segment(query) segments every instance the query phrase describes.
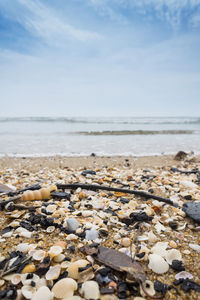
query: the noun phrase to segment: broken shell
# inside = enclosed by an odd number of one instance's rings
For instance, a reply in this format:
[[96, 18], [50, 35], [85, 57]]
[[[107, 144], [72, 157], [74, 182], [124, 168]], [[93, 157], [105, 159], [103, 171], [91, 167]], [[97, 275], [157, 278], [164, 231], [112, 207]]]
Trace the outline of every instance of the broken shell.
[[0, 287], [2, 287], [4, 285], [5, 281], [6, 280], [0, 279]]
[[62, 249], [63, 250], [61, 246], [52, 246], [49, 251], [48, 253], [51, 258], [55, 257], [56, 256], [57, 256], [62, 253]]
[[28, 274], [30, 273], [25, 273], [27, 274], [22, 274], [21, 276], [21, 280], [23, 285], [30, 285], [32, 281], [36, 283], [38, 282], [40, 278], [39, 277], [38, 275], [34, 274], [32, 274], [32, 278], [30, 280]]
[[159, 255], [163, 257], [165, 256], [167, 251], [166, 252], [167, 245], [168, 247], [168, 242], [157, 242], [152, 248], [151, 250], [153, 254], [155, 254]]
[[51, 204], [46, 207], [46, 212], [50, 213], [54, 213], [56, 211], [57, 207], [57, 205], [53, 204]]
[[182, 271], [180, 272], [175, 275], [175, 279], [177, 280], [182, 279], [192, 279], [193, 277], [193, 275], [188, 272], [184, 271]]
[[177, 248], [177, 243], [175, 241], [171, 240], [169, 243], [169, 246], [172, 248]]
[[29, 264], [27, 265], [26, 265], [22, 271], [22, 274], [28, 273], [32, 273], [35, 272], [36, 268], [34, 264]]
[[182, 256], [179, 250], [173, 249], [166, 251], [167, 252], [165, 256], [165, 258], [168, 263], [168, 264], [172, 264], [172, 261], [175, 260], [180, 260], [178, 261], [182, 260]]
[[148, 267], [154, 272], [158, 274], [162, 274], [167, 272], [169, 270], [169, 266], [167, 262], [159, 255], [155, 254], [150, 254], [149, 257], [149, 263]]
[[[156, 292], [155, 291], [153, 282], [149, 280], [146, 280], [144, 284], [146, 292], [149, 293], [147, 294], [151, 296], [151, 297], [155, 295]], [[140, 287], [140, 294], [145, 297], [146, 295], [143, 290], [141, 286]]]
[[17, 245], [16, 250], [24, 253], [27, 253], [29, 249], [30, 244], [26, 243], [21, 243]]
[[147, 237], [148, 235], [148, 239], [151, 244], [152, 241], [152, 243], [157, 241], [158, 238], [157, 237], [153, 232], [152, 229], [149, 233], [148, 231]]
[[40, 287], [34, 295], [32, 299], [33, 300], [53, 300], [54, 298], [54, 294], [50, 291], [48, 287], [44, 286], [43, 286], [41, 287]]
[[56, 298], [60, 299], [73, 296], [75, 290], [77, 290], [78, 286], [75, 280], [74, 280], [70, 278], [64, 278], [60, 280], [56, 282], [57, 283], [53, 286], [52, 291], [54, 294]]
[[51, 233], [55, 231], [55, 226], [51, 226], [47, 227], [46, 231], [48, 232], [46, 233]]
[[75, 279], [79, 279], [79, 268], [83, 268], [87, 266], [89, 264], [91, 264], [86, 260], [82, 260], [84, 259], [80, 260], [79, 260], [70, 264], [67, 270], [68, 272], [68, 276], [71, 278]]
[[199, 254], [200, 252], [200, 245], [195, 244], [191, 244], [190, 242], [189, 246], [190, 248], [198, 252]]
[[37, 261], [40, 261], [44, 259], [46, 255], [46, 252], [43, 250], [36, 250], [33, 254], [33, 259]]
[[46, 274], [45, 276], [46, 280], [53, 280], [58, 278], [60, 274], [61, 270], [61, 266], [59, 265], [55, 265], [57, 266], [50, 267], [50, 268]]
[[128, 238], [122, 238], [121, 241], [121, 245], [124, 247], [129, 247], [131, 243], [130, 239]]
[[23, 296], [27, 299], [32, 299], [33, 296], [36, 292], [36, 288], [29, 285], [26, 285], [22, 287], [21, 291]]
[[58, 255], [53, 258], [53, 261], [57, 263], [63, 262], [65, 258], [65, 255], [61, 253], [61, 254]]
[[84, 298], [89, 299], [99, 299], [100, 296], [99, 287], [98, 283], [95, 281], [86, 281], [82, 286], [80, 292], [84, 297]]

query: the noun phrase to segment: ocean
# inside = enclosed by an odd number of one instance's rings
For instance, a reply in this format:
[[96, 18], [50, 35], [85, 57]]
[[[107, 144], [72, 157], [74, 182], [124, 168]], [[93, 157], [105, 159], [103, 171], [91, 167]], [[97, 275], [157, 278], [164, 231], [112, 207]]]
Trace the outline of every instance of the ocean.
[[0, 156], [8, 155], [9, 156], [52, 156], [56, 155], [71, 156], [81, 156], [90, 155], [94, 153], [99, 156], [125, 155], [138, 156], [168, 154], [173, 154], [180, 150], [188, 152], [193, 151], [198, 155], [200, 152], [200, 117], [109, 117], [40, 117], [6, 118], [0, 117]]

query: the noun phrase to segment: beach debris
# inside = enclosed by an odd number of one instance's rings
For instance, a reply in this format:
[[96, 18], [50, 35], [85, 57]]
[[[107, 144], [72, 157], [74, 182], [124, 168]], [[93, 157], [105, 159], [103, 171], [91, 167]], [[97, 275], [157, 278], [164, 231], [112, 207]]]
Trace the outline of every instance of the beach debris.
[[200, 202], [185, 202], [183, 205], [182, 211], [183, 210], [186, 214], [186, 215], [192, 219], [196, 222], [200, 224]]
[[185, 271], [185, 268], [182, 261], [180, 260], [173, 260], [171, 264], [172, 269], [176, 270], [177, 271]]
[[48, 287], [44, 286], [43, 286], [39, 288], [33, 296], [32, 300], [53, 300], [54, 298], [54, 294], [50, 291]]
[[164, 202], [168, 204], [174, 206], [178, 206], [174, 202], [169, 199], [154, 195], [150, 193], [148, 193], [144, 191], [136, 190], [132, 190], [121, 188], [117, 188], [106, 186], [95, 184], [87, 184], [76, 183], [72, 184], [56, 184], [57, 188], [60, 189], [64, 190], [67, 189], [75, 189], [79, 188], [87, 190], [92, 190], [96, 191], [97, 190], [101, 190], [117, 192], [125, 194], [132, 194], [143, 197], [147, 199], [151, 198], [156, 200], [159, 201]]
[[172, 261], [177, 260], [181, 261], [182, 257], [181, 252], [179, 250], [175, 249], [173, 249], [166, 251], [166, 252], [165, 256], [164, 256], [167, 262], [167, 263], [171, 265], [172, 263]]
[[117, 271], [126, 273], [128, 282], [138, 282], [140, 285], [144, 293], [153, 299], [159, 299], [163, 297], [161, 296], [150, 296], [146, 290], [145, 284], [146, 280], [145, 272], [144, 271], [142, 267], [138, 262], [134, 261], [133, 261], [131, 257], [122, 252], [117, 251], [117, 250], [100, 246], [96, 248], [90, 248], [85, 246], [81, 250], [87, 254], [88, 254], [92, 255], [92, 251], [93, 251], [93, 257], [97, 262], [101, 263], [106, 266], [110, 267], [112, 269]]
[[184, 271], [182, 271], [180, 272], [175, 275], [175, 279], [177, 280], [182, 279], [193, 279], [193, 275], [191, 273]]
[[174, 160], [180, 161], [185, 159], [186, 158], [188, 154], [186, 152], [182, 151], [178, 151], [176, 155], [174, 156]]
[[0, 182], [0, 193], [7, 193], [8, 191], [8, 193], [14, 190], [12, 189], [14, 188], [9, 187], [8, 185], [2, 184]]
[[183, 291], [188, 292], [191, 290], [193, 290], [197, 292], [200, 292], [200, 284], [197, 283], [187, 278], [188, 279], [184, 279], [182, 278], [173, 282], [175, 286], [176, 285], [182, 284], [181, 285], [181, 289], [182, 287]]
[[38, 190], [29, 190], [25, 191], [22, 195], [21, 200], [26, 201], [40, 200], [45, 199], [49, 199], [51, 196], [51, 192], [56, 190], [57, 188], [57, 187], [53, 185], [51, 186], [46, 188], [42, 188]]

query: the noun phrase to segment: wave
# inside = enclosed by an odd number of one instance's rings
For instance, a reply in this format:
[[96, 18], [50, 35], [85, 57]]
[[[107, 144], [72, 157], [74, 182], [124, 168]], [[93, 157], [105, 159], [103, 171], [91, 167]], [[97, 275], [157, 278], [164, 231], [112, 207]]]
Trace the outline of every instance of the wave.
[[0, 122], [4, 123], [7, 122], [37, 122], [52, 123], [56, 122], [69, 123], [73, 123], [100, 124], [200, 124], [200, 117], [0, 117]]
[[186, 134], [190, 134], [199, 133], [198, 131], [188, 130], [162, 130], [158, 131], [144, 130], [132, 130], [134, 131], [128, 130], [113, 131], [107, 130], [109, 131], [86, 131], [74, 132], [70, 134], [79, 135], [85, 135], [90, 136], [92, 135], [96, 136], [111, 135], [117, 135], [115, 136], [124, 135], [163, 135], [167, 135]]

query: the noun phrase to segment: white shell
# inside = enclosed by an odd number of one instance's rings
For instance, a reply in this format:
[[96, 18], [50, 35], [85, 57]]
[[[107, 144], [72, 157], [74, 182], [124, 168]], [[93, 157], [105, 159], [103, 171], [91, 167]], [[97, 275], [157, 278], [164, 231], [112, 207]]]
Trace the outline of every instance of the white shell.
[[190, 242], [189, 246], [190, 248], [198, 252], [199, 254], [200, 252], [200, 245], [195, 244], [191, 244]]
[[21, 291], [23, 296], [27, 299], [32, 299], [32, 298], [36, 291], [36, 288], [28, 285], [26, 285], [22, 287]]
[[172, 261], [175, 260], [182, 260], [182, 256], [179, 250], [175, 249], [170, 249], [172, 250], [168, 250], [165, 256], [165, 258], [168, 263], [168, 264], [172, 264]]
[[54, 213], [56, 211], [57, 207], [57, 205], [51, 204], [46, 207], [46, 212], [50, 213]]
[[[150, 296], [154, 296], [156, 292], [155, 291], [153, 282], [149, 280], [146, 280], [144, 284], [145, 285], [145, 289]], [[145, 297], [146, 295], [143, 290], [141, 286], [140, 287], [140, 294]]]
[[33, 300], [53, 300], [54, 298], [54, 294], [50, 291], [48, 287], [44, 286], [43, 286], [41, 287], [40, 287], [34, 295], [32, 299]]
[[175, 279], [177, 280], [182, 279], [188, 279], [186, 278], [191, 279], [193, 278], [193, 275], [188, 272], [184, 271], [182, 271], [180, 272], [175, 275]]
[[84, 298], [89, 299], [99, 299], [100, 295], [98, 283], [95, 281], [86, 281], [82, 286], [80, 292], [84, 297]]
[[168, 242], [157, 242], [152, 248], [151, 250], [153, 254], [155, 254], [159, 255], [163, 257], [165, 256], [167, 251], [166, 252], [167, 245], [168, 247]]
[[29, 249], [30, 244], [26, 243], [21, 243], [17, 245], [16, 250], [16, 251], [20, 251], [24, 253], [27, 253]]
[[59, 265], [55, 265], [57, 266], [51, 267], [50, 268], [46, 274], [45, 276], [46, 280], [53, 280], [58, 278], [60, 274], [61, 270], [61, 266]]
[[149, 233], [148, 231], [148, 234], [147, 234], [149, 242], [156, 242], [158, 238], [157, 237], [153, 232], [152, 229]]
[[21, 282], [21, 278], [22, 280], [21, 274], [17, 274], [17, 273], [13, 275], [11, 281], [12, 284], [15, 285], [19, 284]]
[[52, 246], [49, 251], [48, 253], [50, 256], [50, 257], [54, 258], [53, 257], [57, 256], [62, 253], [63, 250], [61, 246]]
[[60, 280], [53, 286], [52, 291], [54, 294], [56, 298], [61, 299], [68, 297], [74, 296], [73, 295], [75, 290], [77, 290], [78, 286], [75, 280], [74, 280], [70, 278], [64, 278]]
[[154, 272], [158, 274], [162, 274], [167, 272], [169, 270], [169, 266], [167, 262], [159, 255], [155, 254], [150, 254], [149, 257], [149, 263], [148, 267]]
[[62, 263], [65, 258], [65, 255], [61, 253], [61, 254], [58, 255], [53, 258], [54, 262], [60, 263], [61, 261]]
[[33, 259], [37, 261], [40, 261], [44, 259], [46, 254], [47, 253], [43, 250], [38, 250], [34, 251], [33, 255]]
[[21, 274], [21, 280], [23, 285], [30, 285], [33, 280], [36, 284], [39, 280], [41, 278], [37, 275], [35, 274], [31, 274], [34, 276], [30, 279], [27, 279], [27, 277], [29, 273], [25, 273], [27, 274]]
[[68, 272], [68, 276], [71, 278], [75, 279], [79, 279], [79, 275], [80, 275], [78, 271], [79, 268], [81, 267], [85, 267], [90, 263], [86, 260], [82, 260], [84, 259], [80, 260], [74, 262], [70, 264], [67, 270]]

